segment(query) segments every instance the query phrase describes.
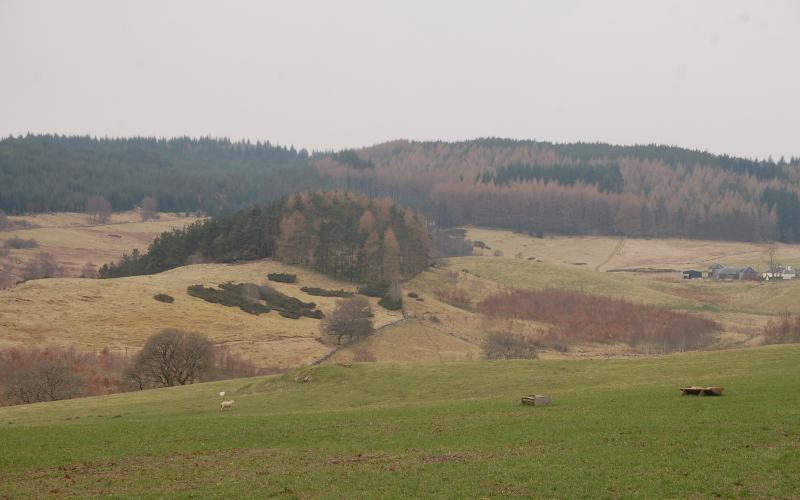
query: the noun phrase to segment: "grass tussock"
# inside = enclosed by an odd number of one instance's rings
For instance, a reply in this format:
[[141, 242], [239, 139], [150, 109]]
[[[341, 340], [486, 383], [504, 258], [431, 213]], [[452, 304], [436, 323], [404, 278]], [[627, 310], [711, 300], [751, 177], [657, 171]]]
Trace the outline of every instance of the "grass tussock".
[[796, 343], [800, 342], [800, 316], [794, 317], [788, 314], [783, 314], [777, 319], [773, 319], [765, 326], [763, 334], [766, 343], [771, 344]]

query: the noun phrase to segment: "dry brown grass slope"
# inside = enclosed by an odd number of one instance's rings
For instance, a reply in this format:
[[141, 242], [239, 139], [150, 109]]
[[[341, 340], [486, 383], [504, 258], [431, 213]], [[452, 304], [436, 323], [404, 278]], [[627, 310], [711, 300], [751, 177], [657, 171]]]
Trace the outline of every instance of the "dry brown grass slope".
[[[468, 239], [484, 241], [491, 249], [483, 252], [488, 255], [499, 249], [505, 257], [513, 257], [520, 253], [523, 259], [536, 258], [545, 262], [593, 269], [598, 265], [601, 272], [610, 269], [645, 267], [673, 269], [696, 269], [705, 270], [716, 261], [733, 266], [751, 266], [765, 271], [767, 244], [739, 242], [677, 239], [623, 239], [608, 237], [554, 237], [536, 238], [510, 231], [468, 227], [467, 232]], [[778, 261], [800, 266], [800, 245], [778, 244]]]
[[[249, 357], [262, 367], [287, 367], [310, 363], [329, 352], [330, 348], [320, 342], [319, 321], [308, 317], [295, 320], [280, 317], [276, 311], [257, 316], [232, 308], [206, 302], [188, 295], [185, 289], [192, 284], [216, 285], [227, 281], [265, 283], [267, 274], [273, 272], [288, 272], [298, 274], [297, 284], [268, 283], [284, 293], [319, 305], [323, 312], [331, 312], [336, 299], [310, 296], [300, 291], [301, 286], [353, 289], [355, 285], [337, 281], [315, 272], [266, 260], [233, 265], [217, 264], [203, 264], [183, 267], [155, 275], [103, 280], [71, 278], [34, 280], [0, 292], [0, 347], [35, 345], [74, 346], [79, 349], [101, 349], [105, 347], [132, 352], [141, 347], [147, 337], [165, 328], [176, 328], [205, 333], [216, 343], [228, 346], [234, 351]], [[377, 326], [402, 318], [401, 313], [391, 313], [375, 305]], [[175, 298], [175, 303], [167, 304], [152, 299], [156, 293], [167, 293]]]
[[85, 213], [54, 213], [15, 217], [9, 217], [13, 221], [22, 222], [35, 226], [27, 229], [18, 229], [11, 231], [0, 231], [0, 248], [4, 241], [16, 237], [27, 239], [35, 239], [38, 243], [38, 247], [29, 249], [12, 249], [6, 258], [13, 266], [15, 274], [20, 278], [21, 272], [27, 262], [40, 252], [49, 252], [64, 270], [66, 276], [78, 276], [85, 263], [90, 262], [98, 266], [111, 261], [118, 260], [124, 252], [130, 252], [135, 248], [145, 250], [157, 235], [174, 228], [179, 228], [196, 221], [197, 217], [165, 213], [161, 213], [159, 219], [142, 222], [139, 213], [135, 211], [112, 214], [107, 224], [89, 224]]

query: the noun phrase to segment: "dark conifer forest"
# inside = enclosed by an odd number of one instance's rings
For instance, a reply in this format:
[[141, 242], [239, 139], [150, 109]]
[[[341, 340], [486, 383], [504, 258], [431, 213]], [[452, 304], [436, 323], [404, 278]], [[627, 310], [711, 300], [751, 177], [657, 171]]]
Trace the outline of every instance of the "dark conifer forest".
[[198, 211], [210, 215], [223, 215], [257, 203], [266, 203], [299, 191], [338, 190], [363, 193], [370, 198], [389, 197], [443, 227], [467, 224], [506, 228], [531, 233], [628, 235], [634, 237], [672, 237], [748, 241], [780, 240], [786, 242], [800, 242], [800, 158], [755, 160], [661, 145], [618, 146], [598, 143], [556, 143], [499, 139], [483, 139], [461, 142], [422, 142], [394, 141], [362, 149], [311, 153], [265, 143], [233, 142], [226, 139], [153, 138], [103, 139], [41, 135], [30, 135], [0, 139], [0, 209], [10, 214], [86, 210], [89, 199], [106, 198], [114, 211], [131, 209], [147, 197], [154, 197], [162, 211]]
[[106, 139], [44, 135], [30, 135], [0, 140], [0, 209], [10, 214], [32, 213], [54, 211], [84, 211], [89, 197], [101, 196], [107, 199], [115, 211], [133, 209], [144, 197], [152, 196], [157, 200], [160, 210], [173, 212], [200, 211], [210, 214], [224, 213], [250, 205], [257, 200], [275, 199], [288, 194], [321, 186], [316, 170], [308, 164], [308, 152], [262, 143], [237, 143], [224, 139], [152, 138]]

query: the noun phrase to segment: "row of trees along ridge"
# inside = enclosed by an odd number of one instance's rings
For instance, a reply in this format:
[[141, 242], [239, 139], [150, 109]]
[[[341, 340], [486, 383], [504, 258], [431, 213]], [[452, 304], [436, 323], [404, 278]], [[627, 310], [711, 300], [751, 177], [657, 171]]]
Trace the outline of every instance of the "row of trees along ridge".
[[190, 263], [205, 262], [228, 262], [272, 257], [287, 263], [303, 265], [332, 276], [354, 281], [391, 283], [399, 279], [414, 276], [428, 266], [429, 240], [425, 219], [401, 208], [388, 198], [372, 200], [363, 195], [338, 192], [304, 192], [264, 205], [259, 205], [230, 214], [199, 221], [185, 228], [163, 233], [156, 238], [145, 254], [135, 251], [118, 262], [104, 265], [100, 270], [100, 276], [105, 278], [156, 273]]

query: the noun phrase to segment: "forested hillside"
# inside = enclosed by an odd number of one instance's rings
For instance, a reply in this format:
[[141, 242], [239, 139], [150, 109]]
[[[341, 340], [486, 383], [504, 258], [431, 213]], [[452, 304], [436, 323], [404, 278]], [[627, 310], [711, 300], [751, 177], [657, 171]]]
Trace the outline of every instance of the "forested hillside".
[[109, 200], [113, 211], [130, 210], [146, 196], [155, 196], [162, 211], [202, 211], [212, 214], [238, 209], [260, 200], [268, 200], [321, 185], [315, 170], [308, 165], [308, 152], [263, 143], [236, 143], [226, 139], [152, 138], [102, 139], [45, 135], [30, 135], [0, 140], [0, 210], [13, 214], [55, 211], [84, 211], [89, 196], [102, 196]]
[[548, 142], [484, 139], [456, 143], [394, 141], [363, 149], [311, 154], [264, 143], [232, 142], [225, 139], [106, 139], [31, 135], [0, 140], [0, 210], [11, 213], [85, 209], [90, 196], [105, 196], [114, 210], [130, 209], [147, 196], [155, 197], [162, 211], [203, 211], [209, 214], [220, 214], [299, 191], [335, 188], [363, 193], [372, 198], [387, 196], [422, 213], [442, 226], [469, 224], [509, 228], [532, 233], [593, 234], [755, 241], [776, 239], [787, 242], [800, 242], [800, 159], [755, 160], [658, 145], [620, 146], [596, 143], [553, 144]]
[[524, 231], [575, 234], [605, 234], [654, 237], [663, 236], [750, 241], [777, 239], [788, 242], [800, 241], [800, 158], [759, 161], [665, 146], [617, 146], [585, 143], [555, 144], [545, 142], [488, 139], [454, 143], [397, 141], [316, 160], [320, 172], [335, 179], [339, 185], [375, 196], [388, 196], [419, 209], [443, 226], [469, 224], [510, 228]]
[[413, 276], [427, 267], [429, 244], [425, 221], [414, 214], [397, 206], [388, 198], [370, 200], [366, 196], [335, 192], [313, 193], [305, 192], [263, 205], [259, 205], [230, 214], [200, 221], [186, 228], [164, 233], [156, 238], [146, 253], [133, 252], [117, 263], [105, 265], [100, 271], [101, 277], [116, 277], [156, 273], [194, 262], [229, 262], [273, 257], [285, 263], [304, 265], [332, 276], [358, 281], [391, 283], [401, 278]]

